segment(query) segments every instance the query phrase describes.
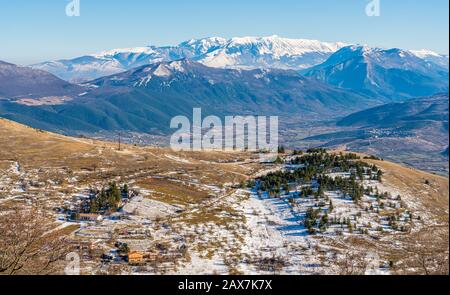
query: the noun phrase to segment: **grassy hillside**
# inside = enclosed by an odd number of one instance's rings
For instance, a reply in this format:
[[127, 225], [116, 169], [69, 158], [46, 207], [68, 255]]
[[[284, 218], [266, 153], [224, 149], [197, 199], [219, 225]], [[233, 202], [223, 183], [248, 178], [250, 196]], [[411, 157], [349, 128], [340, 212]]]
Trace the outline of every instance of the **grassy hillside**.
[[[121, 145], [120, 150], [117, 143], [67, 137], [30, 128], [4, 119], [0, 120], [0, 210], [5, 212], [14, 208], [37, 206], [57, 219], [62, 217], [55, 208], [63, 208], [73, 203], [77, 196], [86, 196], [92, 188], [101, 188], [114, 181], [121, 185], [126, 184], [139, 195], [124, 207], [125, 220], [109, 221], [80, 227], [70, 222], [58, 222], [57, 226], [69, 237], [71, 244], [91, 243], [95, 253], [83, 260], [83, 273], [90, 274], [101, 264], [100, 255], [112, 247], [116, 241], [127, 242], [132, 249], [139, 251], [157, 251], [162, 245], [171, 251], [177, 251], [183, 244], [188, 248], [183, 257], [168, 261], [163, 268], [151, 269], [156, 273], [186, 274], [215, 273], [266, 273], [264, 264], [272, 263], [263, 257], [274, 257], [277, 269], [280, 273], [313, 274], [343, 273], [343, 267], [333, 255], [364, 255], [371, 251], [377, 253], [383, 261], [392, 262], [391, 273], [424, 273], [424, 268], [417, 263], [422, 259], [434, 259], [436, 254], [448, 253], [448, 223], [449, 189], [447, 178], [404, 167], [387, 161], [363, 160], [381, 168], [384, 174], [380, 190], [402, 195], [402, 200], [415, 217], [411, 232], [388, 232], [377, 235], [346, 234], [342, 236], [326, 235], [308, 236], [282, 233], [285, 231], [298, 231], [303, 227], [293, 218], [289, 218], [285, 199], [259, 200], [248, 190], [240, 188], [242, 182], [281, 168], [281, 165], [267, 166], [260, 164], [257, 155], [248, 153], [218, 152], [176, 152], [162, 148]], [[353, 206], [355, 211], [358, 207], [336, 200], [335, 210], [344, 212]], [[107, 273], [115, 273], [114, 267], [120, 267], [127, 272], [137, 271], [122, 264], [108, 269]], [[356, 253], [348, 253], [349, 248]], [[310, 268], [311, 263], [318, 267]]]

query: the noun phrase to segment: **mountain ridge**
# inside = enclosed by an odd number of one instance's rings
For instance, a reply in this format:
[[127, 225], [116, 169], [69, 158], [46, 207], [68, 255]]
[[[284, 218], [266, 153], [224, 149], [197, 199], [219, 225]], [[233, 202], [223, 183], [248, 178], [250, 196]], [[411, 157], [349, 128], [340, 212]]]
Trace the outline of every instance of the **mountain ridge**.
[[35, 96], [60, 95], [65, 95], [82, 91], [82, 86], [75, 85], [60, 79], [52, 74], [42, 70], [19, 66], [9, 63], [0, 60], [0, 97], [19, 97], [24, 96], [31, 97]]
[[306, 120], [326, 116], [332, 117], [379, 104], [382, 102], [362, 95], [333, 87], [303, 76], [293, 70], [246, 70], [211, 68], [199, 63], [186, 59], [180, 61], [164, 62], [142, 66], [128, 71], [97, 79], [81, 85], [85, 91], [62, 103], [41, 103], [37, 102], [33, 105], [22, 104], [14, 100], [0, 100], [0, 115], [42, 129], [61, 132], [90, 132], [123, 130], [146, 133], [169, 133], [170, 118], [180, 115], [191, 116], [193, 107], [201, 107], [206, 115], [278, 115], [284, 117], [302, 117]]
[[160, 47], [152, 46], [109, 50], [102, 52], [65, 60], [49, 61], [33, 65], [31, 67], [48, 71], [65, 80], [76, 82], [83, 82], [129, 70], [143, 65], [165, 61], [171, 61], [188, 58], [212, 67], [253, 69], [263, 67], [300, 70], [322, 62], [335, 51], [348, 44], [340, 42], [335, 43], [304, 39], [289, 39], [276, 36], [268, 37], [238, 37], [227, 39], [219, 37], [210, 37], [185, 41], [175, 46], [164, 46]]
[[305, 139], [305, 141], [314, 141], [325, 147], [333, 147], [344, 146], [350, 150], [371, 154], [398, 162], [402, 162], [420, 169], [448, 176], [449, 109], [448, 105], [449, 99], [448, 93], [427, 97], [417, 98], [401, 102], [390, 103], [354, 113], [338, 121], [336, 132], [321, 134]]
[[[115, 49], [68, 59], [49, 61], [32, 65], [32, 67], [48, 71], [65, 80], [73, 82], [83, 82], [126, 71], [139, 66], [165, 61], [171, 61], [188, 58], [211, 67], [248, 69], [263, 68], [289, 69], [301, 71], [323, 63], [335, 52], [351, 44], [343, 42], [324, 42], [316, 40], [284, 38], [275, 35], [266, 37], [236, 37], [227, 39], [220, 37], [211, 37], [188, 40], [173, 46], [152, 46]], [[409, 52], [419, 58], [439, 65], [448, 68], [448, 56], [438, 54], [428, 50], [410, 50]]]
[[358, 91], [367, 95], [382, 97], [392, 101], [432, 95], [442, 92], [448, 92], [448, 69], [439, 65], [421, 58], [411, 52], [395, 48], [390, 49], [374, 48], [366, 46], [349, 46], [341, 49], [329, 57], [327, 61], [303, 72], [304, 75], [338, 87]]

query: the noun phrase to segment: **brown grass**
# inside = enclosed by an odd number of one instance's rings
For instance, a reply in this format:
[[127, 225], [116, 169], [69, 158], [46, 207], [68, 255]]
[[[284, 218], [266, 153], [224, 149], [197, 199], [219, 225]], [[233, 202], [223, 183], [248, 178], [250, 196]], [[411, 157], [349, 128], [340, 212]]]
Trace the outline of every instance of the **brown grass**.
[[149, 178], [147, 179], [141, 180], [138, 184], [140, 187], [154, 191], [149, 195], [147, 197], [152, 199], [171, 204], [178, 205], [182, 205], [195, 204], [203, 201], [209, 197], [208, 193], [204, 191], [200, 191], [196, 186], [192, 185], [188, 185], [173, 181], [165, 179], [155, 178]]
[[[449, 182], [448, 178], [409, 168], [390, 162], [385, 161], [363, 160], [369, 163], [374, 164], [381, 168], [384, 172], [384, 181], [404, 192], [405, 192], [412, 196], [415, 196], [416, 201], [420, 202], [422, 210], [430, 212], [442, 222], [448, 222], [449, 220], [448, 212], [449, 206]], [[425, 184], [427, 180], [430, 184]]]

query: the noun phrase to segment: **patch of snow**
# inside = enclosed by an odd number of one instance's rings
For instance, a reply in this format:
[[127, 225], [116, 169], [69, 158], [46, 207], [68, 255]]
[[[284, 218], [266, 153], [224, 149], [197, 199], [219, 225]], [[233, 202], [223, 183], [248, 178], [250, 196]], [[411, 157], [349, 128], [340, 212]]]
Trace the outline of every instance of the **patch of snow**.
[[160, 64], [157, 68], [153, 73], [155, 76], [162, 77], [169, 77], [173, 74], [172, 73], [164, 64]]
[[189, 160], [185, 159], [172, 155], [165, 155], [165, 157], [172, 160], [180, 163], [188, 164], [192, 163]]

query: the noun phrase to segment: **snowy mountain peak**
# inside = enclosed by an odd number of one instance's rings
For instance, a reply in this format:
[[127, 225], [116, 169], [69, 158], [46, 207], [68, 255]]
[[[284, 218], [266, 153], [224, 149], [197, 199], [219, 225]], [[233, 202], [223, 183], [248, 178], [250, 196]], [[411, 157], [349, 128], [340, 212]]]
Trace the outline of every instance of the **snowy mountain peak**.
[[213, 47], [226, 45], [225, 44], [227, 43], [227, 39], [219, 37], [207, 37], [209, 38], [196, 39], [192, 39], [188, 41], [180, 43], [178, 47], [189, 47], [194, 48], [198, 50], [202, 49], [206, 51]]
[[347, 45], [343, 43], [330, 43], [314, 40], [281, 38], [277, 35], [265, 37], [237, 37], [229, 39], [226, 44], [211, 51], [197, 60], [210, 67], [225, 68], [251, 69], [260, 68], [270, 68], [300, 70], [316, 65], [322, 62], [337, 50]]
[[372, 47], [365, 44], [359, 44], [357, 45], [352, 45], [342, 48], [342, 51], [347, 51], [354, 52], [360, 54], [372, 54], [370, 53], [378, 52], [384, 50], [384, 49], [377, 47]]
[[432, 51], [424, 49], [420, 50], [410, 50], [410, 53], [416, 56], [417, 57], [422, 59], [428, 62], [436, 64], [447, 69], [448, 71], [449, 65], [449, 56], [447, 55], [442, 55]]
[[237, 37], [230, 40], [227, 47], [240, 46], [255, 46], [266, 51], [264, 53], [277, 55], [281, 56], [286, 55], [299, 55], [310, 52], [330, 52], [332, 53], [341, 48], [348, 45], [344, 43], [333, 43], [323, 42], [316, 40], [283, 38], [276, 35], [265, 37]]
[[405, 50], [398, 48], [391, 48], [389, 49], [377, 47], [371, 47], [367, 45], [350, 45], [339, 50], [336, 54], [340, 54], [352, 52], [352, 53], [357, 54], [368, 57], [369, 56], [386, 55], [396, 56], [400, 58], [408, 58], [413, 59], [417, 58], [425, 61], [435, 63], [439, 65], [446, 64], [448, 65], [448, 61], [449, 57], [445, 55], [442, 55], [432, 51], [424, 49], [420, 50]]
[[159, 77], [168, 77], [172, 75], [172, 73], [166, 64], [160, 64], [153, 72], [153, 74]]
[[226, 44], [227, 40], [227, 39], [220, 37], [208, 37], [204, 38], [196, 39], [191, 39], [187, 41], [185, 41], [179, 44], [179, 46], [184, 46], [188, 45], [193, 46], [199, 45], [199, 44], [204, 46], [209, 47]]
[[330, 63], [334, 63], [336, 61], [343, 61], [354, 58], [358, 57], [364, 59], [366, 63], [375, 62], [381, 62], [387, 58], [391, 61], [395, 61], [399, 63], [405, 62], [407, 61], [422, 62], [417, 56], [413, 54], [409, 51], [396, 48], [387, 49], [378, 47], [372, 47], [365, 45], [352, 45], [343, 48], [339, 50], [334, 54], [324, 64]]
[[189, 71], [189, 67], [191, 66], [192, 62], [191, 62], [187, 59], [184, 59], [180, 60], [160, 63], [153, 71], [153, 72], [156, 76], [163, 77], [168, 77], [176, 73], [185, 73]]
[[410, 52], [420, 58], [424, 58], [432, 56], [435, 57], [439, 57], [443, 56], [439, 54], [430, 50], [424, 49], [420, 49], [422, 50], [410, 50]]
[[167, 62], [162, 62], [141, 67], [137, 68], [133, 70], [116, 75], [111, 79], [121, 81], [125, 79], [129, 79], [133, 82], [135, 87], [145, 87], [152, 81], [154, 77], [165, 79], [176, 77], [180, 74], [186, 74], [191, 73], [194, 66], [194, 63], [187, 59], [180, 60]]
[[90, 56], [98, 58], [102, 58], [113, 57], [122, 54], [151, 54], [155, 53], [155, 50], [151, 47], [135, 47], [133, 48], [126, 48], [114, 49], [101, 52], [95, 54], [91, 54]]

